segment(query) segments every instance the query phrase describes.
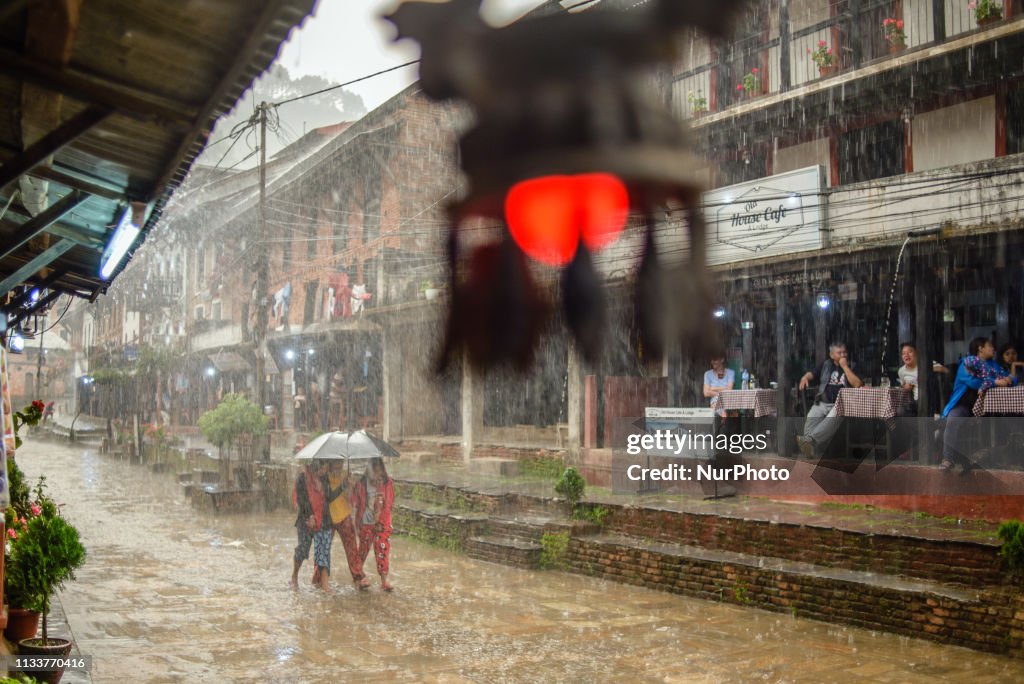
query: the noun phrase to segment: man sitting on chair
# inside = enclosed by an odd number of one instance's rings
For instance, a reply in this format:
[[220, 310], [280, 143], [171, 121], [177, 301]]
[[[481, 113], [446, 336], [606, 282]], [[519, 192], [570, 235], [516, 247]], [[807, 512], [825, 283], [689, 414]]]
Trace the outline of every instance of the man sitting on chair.
[[[802, 454], [809, 458], [817, 458], [822, 455], [838, 429], [840, 422], [836, 417], [834, 405], [841, 389], [849, 387], [856, 388], [861, 387], [863, 383], [858, 374], [857, 364], [849, 362], [846, 345], [842, 342], [833, 342], [829, 348], [829, 358], [824, 363], [817, 375], [819, 385], [814, 404], [808, 413], [805, 425], [804, 434], [797, 436], [797, 442]], [[816, 375], [813, 371], [809, 371], [800, 379], [799, 390], [805, 390]]]

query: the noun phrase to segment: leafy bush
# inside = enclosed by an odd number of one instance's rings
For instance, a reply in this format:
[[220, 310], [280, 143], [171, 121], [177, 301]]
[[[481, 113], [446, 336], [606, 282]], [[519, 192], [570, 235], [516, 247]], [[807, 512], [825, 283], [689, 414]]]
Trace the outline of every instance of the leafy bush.
[[556, 493], [566, 498], [566, 499], [574, 510], [583, 496], [586, 484], [584, 479], [574, 467], [568, 467], [564, 471], [554, 486]]
[[1003, 542], [999, 554], [1007, 564], [1010, 570], [1016, 572], [1024, 571], [1024, 523], [1018, 520], [1011, 520], [1001, 524], [998, 529], [998, 536]]
[[199, 427], [205, 437], [219, 448], [229, 447], [242, 435], [258, 436], [266, 433], [268, 429], [268, 420], [257, 406], [240, 394], [227, 394], [216, 408], [203, 414], [199, 420]]
[[12, 547], [10, 565], [6, 570], [8, 588], [21, 597], [21, 607], [42, 612], [43, 640], [48, 639], [47, 617], [53, 592], [68, 580], [74, 578], [74, 572], [85, 560], [86, 552], [79, 539], [78, 530], [60, 515], [54, 502], [44, 495], [42, 481], [36, 489], [37, 499], [40, 509], [39, 515], [28, 519], [23, 530]]
[[544, 533], [540, 539], [541, 551], [539, 562], [540, 567], [544, 569], [553, 569], [563, 567], [565, 563], [565, 557], [567, 553], [569, 540], [569, 534], [566, 532], [558, 533]]
[[575, 507], [574, 515], [577, 519], [590, 521], [603, 528], [605, 523], [606, 518], [610, 512], [608, 508], [600, 505], [592, 506], [587, 506], [584, 505]]
[[526, 459], [519, 461], [519, 467], [520, 473], [524, 475], [554, 480], [560, 477], [565, 467], [561, 459], [546, 457], [538, 457], [536, 458]]

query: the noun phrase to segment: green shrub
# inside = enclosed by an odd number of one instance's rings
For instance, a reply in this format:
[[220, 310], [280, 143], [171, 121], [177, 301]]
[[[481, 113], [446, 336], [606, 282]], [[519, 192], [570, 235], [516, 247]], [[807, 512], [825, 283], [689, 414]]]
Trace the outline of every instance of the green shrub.
[[1011, 520], [1001, 524], [998, 529], [998, 536], [1004, 542], [998, 554], [1004, 559], [1011, 571], [1018, 572], [1024, 571], [1024, 523], [1018, 520]]
[[556, 483], [554, 488], [557, 493], [565, 498], [574, 510], [583, 496], [586, 484], [584, 479], [574, 467], [568, 467], [564, 471]]
[[574, 509], [574, 517], [581, 520], [586, 520], [594, 523], [603, 528], [607, 517], [611, 510], [606, 507], [598, 505], [593, 506], [579, 505]]
[[569, 541], [569, 532], [561, 532], [559, 533], [544, 533], [540, 539], [541, 551], [539, 562], [540, 567], [544, 569], [554, 569], [564, 567]]
[[256, 436], [265, 434], [268, 429], [268, 420], [257, 406], [240, 394], [227, 394], [216, 408], [203, 414], [199, 420], [199, 426], [205, 438], [219, 448], [230, 447], [242, 435]]
[[79, 539], [78, 530], [60, 515], [55, 504], [43, 494], [43, 487], [41, 482], [36, 491], [40, 514], [28, 519], [24, 529], [12, 546], [10, 557], [10, 567], [6, 569], [6, 583], [12, 594], [20, 597], [21, 607], [42, 612], [43, 639], [48, 639], [47, 617], [53, 592], [70, 579], [74, 579], [74, 572], [85, 560], [86, 552]]
[[559, 478], [563, 471], [565, 466], [559, 458], [541, 457], [521, 460], [519, 466], [521, 474], [528, 476], [537, 477], [545, 479], [555, 479]]

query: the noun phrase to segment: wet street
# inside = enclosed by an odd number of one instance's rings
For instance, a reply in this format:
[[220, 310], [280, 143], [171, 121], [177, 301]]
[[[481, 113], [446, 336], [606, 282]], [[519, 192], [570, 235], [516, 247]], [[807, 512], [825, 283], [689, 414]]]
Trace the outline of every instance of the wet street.
[[[212, 517], [192, 511], [174, 478], [86, 450], [29, 439], [17, 459], [31, 480], [45, 473], [53, 496], [80, 531], [89, 555], [85, 565], [63, 593], [64, 606], [81, 652], [94, 656], [94, 682], [244, 681], [277, 682], [355, 681], [464, 682], [617, 681], [640, 682], [1024, 682], [1024, 662], [853, 628], [831, 626], [791, 616], [685, 598], [563, 573], [536, 573], [480, 562], [402, 538], [393, 538], [392, 575], [396, 593], [356, 592], [344, 580], [328, 598], [309, 587], [310, 562], [304, 566], [300, 591], [287, 589], [295, 540], [292, 512]], [[343, 579], [344, 555], [338, 542], [333, 549], [335, 576]]]

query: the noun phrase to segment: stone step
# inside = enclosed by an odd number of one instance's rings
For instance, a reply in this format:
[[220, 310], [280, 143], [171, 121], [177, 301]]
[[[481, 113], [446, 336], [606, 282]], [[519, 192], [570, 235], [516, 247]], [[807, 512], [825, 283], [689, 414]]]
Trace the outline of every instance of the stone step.
[[518, 461], [512, 459], [490, 458], [475, 458], [469, 461], [468, 468], [469, 472], [475, 474], [510, 477], [518, 475]]
[[465, 552], [472, 558], [517, 567], [532, 569], [538, 567], [542, 546], [537, 543], [520, 539], [500, 536], [488, 535], [468, 538], [464, 545]]
[[595, 524], [589, 521], [574, 520], [562, 517], [553, 517], [537, 515], [518, 515], [512, 518], [506, 517], [491, 517], [488, 522], [488, 528], [492, 535], [537, 542], [546, 533], [567, 533], [571, 536], [585, 536], [600, 533], [600, 528]]
[[1006, 635], [1024, 628], [1024, 612], [1001, 591], [974, 591], [942, 583], [869, 572], [830, 567], [735, 552], [656, 542], [620, 535], [600, 535], [591, 538], [572, 538], [563, 566], [570, 571], [664, 591], [778, 611], [787, 611], [797, 616], [855, 625], [911, 636], [961, 644], [987, 651], [1004, 652]]
[[[995, 588], [1009, 584], [1006, 568], [998, 556], [999, 543], [994, 530], [966, 524], [925, 519], [889, 518], [885, 511], [849, 511], [854, 526], [848, 527], [838, 514], [826, 510], [785, 508], [771, 518], [747, 517], [745, 506], [759, 506], [741, 499], [733, 503], [698, 504], [682, 499], [666, 501], [648, 499], [635, 506], [604, 502], [606, 531], [637, 538], [735, 552], [754, 552], [764, 556], [860, 571], [873, 571], [943, 584]], [[565, 517], [566, 506], [545, 496], [493, 491], [480, 486], [460, 488], [468, 508], [491, 511], [507, 519]], [[450, 495], [452, 487], [419, 480], [408, 485], [399, 482], [399, 488], [415, 485], [420, 496], [428, 499]], [[576, 529], [576, 535], [594, 533]]]

